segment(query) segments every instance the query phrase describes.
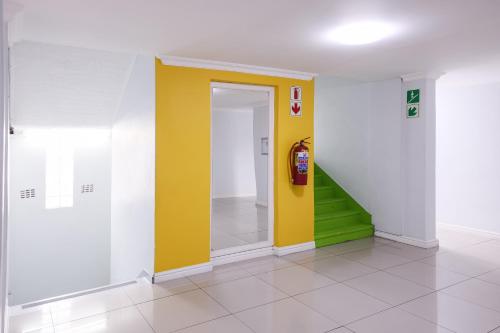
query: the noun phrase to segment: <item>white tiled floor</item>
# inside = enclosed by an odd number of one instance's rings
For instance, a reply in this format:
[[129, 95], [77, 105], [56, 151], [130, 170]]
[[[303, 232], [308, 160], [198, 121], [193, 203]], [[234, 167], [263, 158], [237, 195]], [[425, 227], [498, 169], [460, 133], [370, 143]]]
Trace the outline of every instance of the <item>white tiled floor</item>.
[[439, 229], [442, 246], [439, 250], [424, 250], [376, 238], [357, 241], [278, 258], [268, 257], [217, 267], [211, 272], [154, 285], [143, 282], [116, 289], [16, 312], [10, 318], [10, 331], [48, 333], [89, 332], [153, 333], [174, 332], [193, 333], [308, 332], [353, 333], [431, 333], [441, 332], [500, 333], [500, 242], [489, 235], [474, 234], [446, 229]]
[[212, 250], [218, 250], [265, 241], [268, 239], [268, 223], [267, 208], [256, 204], [256, 197], [236, 197], [234, 198], [226, 198], [212, 199]]

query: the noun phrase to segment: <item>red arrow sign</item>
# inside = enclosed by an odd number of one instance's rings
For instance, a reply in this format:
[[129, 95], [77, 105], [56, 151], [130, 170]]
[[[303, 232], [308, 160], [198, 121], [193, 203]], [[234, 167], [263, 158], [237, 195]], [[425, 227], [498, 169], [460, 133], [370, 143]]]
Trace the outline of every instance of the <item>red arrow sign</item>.
[[301, 108], [299, 104], [298, 103], [294, 103], [291, 109], [292, 109], [292, 110], [295, 114], [299, 113]]

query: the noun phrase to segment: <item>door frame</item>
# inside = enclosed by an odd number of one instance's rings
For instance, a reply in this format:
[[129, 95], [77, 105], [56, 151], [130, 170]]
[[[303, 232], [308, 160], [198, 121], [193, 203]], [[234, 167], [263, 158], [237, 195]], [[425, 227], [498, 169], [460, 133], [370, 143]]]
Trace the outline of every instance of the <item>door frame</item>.
[[[274, 175], [274, 165], [275, 161], [274, 148], [275, 120], [275, 88], [271, 86], [265, 86], [246, 84], [238, 84], [218, 82], [211, 82], [210, 87], [210, 199], [210, 243], [209, 241], [210, 258], [216, 258], [231, 255], [248, 251], [259, 250], [268, 248], [272, 249], [274, 242]], [[267, 188], [268, 230], [268, 237], [267, 241], [212, 251], [212, 208], [213, 186], [213, 94], [213, 88], [230, 89], [248, 91], [258, 91], [267, 92], [269, 96], [268, 111], [269, 126], [268, 139], [268, 149]]]

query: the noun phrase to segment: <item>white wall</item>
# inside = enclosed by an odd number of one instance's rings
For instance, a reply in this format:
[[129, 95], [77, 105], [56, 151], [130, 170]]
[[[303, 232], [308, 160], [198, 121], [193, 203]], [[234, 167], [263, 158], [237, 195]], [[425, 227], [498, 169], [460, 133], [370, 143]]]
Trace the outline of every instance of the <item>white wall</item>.
[[4, 5], [3, 0], [0, 0], [0, 16], [2, 19], [0, 26], [0, 120], [0, 174], [0, 255], [0, 332], [4, 332], [7, 327], [6, 321], [7, 297], [7, 242], [7, 188], [5, 180], [6, 179], [7, 161], [6, 162], [7, 154], [8, 122], [9, 122], [6, 99], [8, 83], [6, 78], [7, 68], [6, 64], [7, 52], [6, 23], [4, 20]]
[[261, 138], [269, 137], [269, 106], [263, 106], [261, 107], [255, 107], [253, 111], [253, 129], [254, 151], [254, 157], [256, 181], [256, 203], [267, 206], [268, 202], [268, 163], [269, 155], [263, 155], [261, 151], [262, 149]]
[[121, 104], [115, 116], [112, 132], [111, 237], [111, 279], [112, 283], [133, 280], [144, 270], [149, 274], [154, 274], [154, 214], [155, 168], [155, 68], [154, 57], [138, 56], [132, 69], [127, 87], [124, 92]]
[[500, 213], [498, 209], [500, 201], [500, 156], [499, 152], [500, 134], [499, 128], [500, 120], [500, 83], [494, 83], [471, 86], [451, 86], [442, 84], [438, 80], [437, 97], [437, 220], [441, 223], [454, 224], [466, 227], [500, 233]]
[[213, 198], [233, 197], [244, 196], [256, 196], [256, 190], [254, 155], [253, 122], [253, 109], [249, 107], [238, 109], [214, 109], [212, 117], [212, 145], [213, 159], [212, 182], [213, 186], [212, 193]]
[[332, 77], [319, 77], [315, 83], [315, 161], [365, 208], [372, 214], [373, 222], [377, 230], [401, 235], [402, 231], [401, 188], [401, 80], [397, 79], [370, 83], [366, 83]]
[[[10, 201], [9, 212], [9, 278], [10, 304], [18, 304], [104, 285], [109, 283], [110, 234], [110, 130], [79, 130], [79, 138], [74, 145], [74, 205], [69, 208], [45, 209], [45, 169], [46, 155], [45, 130], [30, 133], [27, 129], [23, 134], [18, 128], [17, 135], [10, 135], [10, 148], [9, 171], [10, 175], [9, 192]], [[32, 199], [20, 199], [20, 190], [34, 188], [37, 196]], [[94, 193], [81, 193], [82, 184], [94, 184]]]

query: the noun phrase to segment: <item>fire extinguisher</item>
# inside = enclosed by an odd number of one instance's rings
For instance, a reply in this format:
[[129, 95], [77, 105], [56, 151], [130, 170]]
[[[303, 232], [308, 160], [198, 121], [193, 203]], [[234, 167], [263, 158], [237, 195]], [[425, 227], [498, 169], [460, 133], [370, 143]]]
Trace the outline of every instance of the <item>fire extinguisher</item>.
[[311, 137], [306, 138], [294, 143], [291, 148], [289, 154], [289, 168], [291, 183], [294, 185], [307, 185], [308, 164], [309, 156], [309, 148], [305, 145], [311, 143], [304, 141]]

